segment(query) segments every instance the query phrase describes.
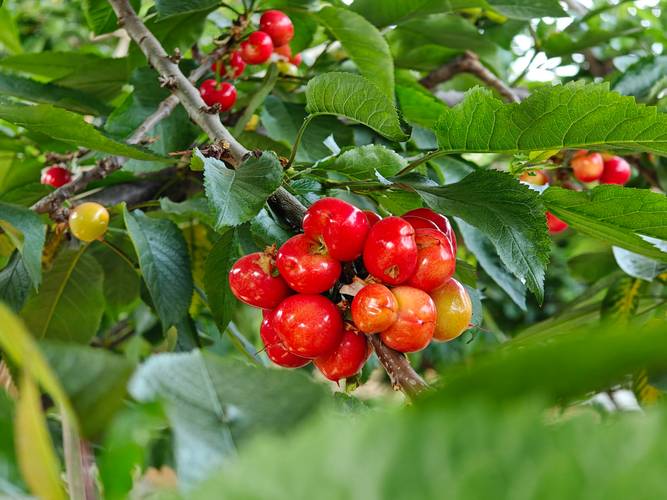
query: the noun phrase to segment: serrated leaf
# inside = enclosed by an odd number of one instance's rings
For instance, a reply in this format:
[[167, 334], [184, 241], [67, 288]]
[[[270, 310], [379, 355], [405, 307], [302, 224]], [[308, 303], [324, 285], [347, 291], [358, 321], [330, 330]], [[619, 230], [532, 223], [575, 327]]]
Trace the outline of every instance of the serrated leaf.
[[378, 87], [364, 77], [349, 73], [332, 72], [320, 75], [310, 80], [306, 88], [307, 110], [312, 115], [328, 114], [345, 117], [363, 124], [392, 141], [404, 141], [409, 138], [401, 128], [399, 118], [393, 102], [386, 97]]
[[224, 332], [232, 317], [237, 302], [229, 287], [228, 274], [236, 260], [241, 257], [238, 239], [235, 229], [229, 227], [214, 244], [204, 264], [204, 288], [210, 309], [219, 331]]
[[215, 229], [219, 230], [225, 227], [238, 225], [250, 220], [257, 214], [271, 194], [276, 191], [282, 182], [283, 172], [282, 167], [274, 153], [265, 152], [258, 158], [253, 156], [245, 161], [235, 170], [226, 168], [224, 163], [213, 158], [205, 158], [204, 183], [207, 197], [210, 205], [215, 214]]
[[0, 202], [0, 226], [10, 237], [21, 255], [25, 269], [32, 280], [33, 287], [37, 289], [40, 285], [42, 280], [41, 259], [45, 240], [45, 226], [37, 215], [27, 208]]
[[353, 179], [359, 179], [364, 180], [369, 179], [376, 180], [376, 172], [385, 177], [391, 177], [395, 175], [403, 168], [407, 165], [407, 161], [397, 153], [392, 150], [380, 145], [366, 145], [359, 147], [350, 149], [342, 153], [336, 157], [319, 163], [316, 168], [326, 170], [335, 171]]
[[63, 340], [86, 344], [97, 333], [104, 310], [104, 299], [102, 290], [103, 272], [96, 260], [91, 256], [84, 254], [85, 246], [77, 251], [69, 250], [62, 250], [54, 261], [51, 269], [44, 273], [44, 280], [39, 292], [30, 297], [21, 312], [21, 316], [32, 333], [38, 338]]
[[317, 19], [341, 44], [357, 67], [360, 73], [379, 88], [392, 103], [394, 100], [394, 67], [388, 44], [379, 31], [363, 17], [347, 9], [332, 7], [325, 7], [314, 15]]
[[93, 126], [85, 122], [82, 116], [50, 105], [42, 104], [32, 106], [4, 103], [0, 107], [0, 117], [14, 124], [35, 132], [42, 133], [57, 140], [71, 144], [77, 147], [85, 147], [93, 150], [140, 160], [163, 161], [172, 161], [163, 157], [139, 148], [109, 138]]
[[634, 150], [667, 154], [667, 115], [658, 112], [656, 107], [637, 104], [634, 99], [609, 91], [608, 84], [570, 83], [566, 85], [540, 88], [519, 104], [504, 104], [485, 89], [476, 88], [468, 92], [463, 102], [445, 112], [438, 121], [435, 130], [441, 148], [445, 151], [515, 153], [542, 150], [570, 148], [594, 148]]
[[161, 19], [163, 19], [175, 15], [203, 11], [209, 10], [218, 6], [219, 2], [216, 0], [155, 0], [156, 8]]
[[139, 210], [129, 212], [124, 207], [124, 218], [127, 229], [138, 256], [143, 278], [162, 324], [164, 331], [180, 322], [187, 314], [193, 292], [193, 283], [187, 246], [181, 232], [172, 221], [149, 218]]
[[[98, 35], [115, 31], [119, 28], [118, 20], [111, 6], [107, 0], [82, 0], [82, 8], [84, 16], [89, 27], [94, 33]], [[135, 10], [139, 10], [141, 4], [141, 0], [131, 0], [130, 3]]]
[[32, 287], [32, 281], [20, 255], [17, 251], [12, 254], [8, 263], [0, 272], [0, 301], [4, 302], [13, 310], [17, 312], [22, 308]]
[[629, 188], [612, 185], [602, 185], [588, 191], [579, 192], [553, 187], [546, 190], [542, 197], [548, 209], [579, 232], [644, 256], [661, 261], [667, 261], [667, 254], [645, 239], [646, 237], [667, 242], [667, 200], [664, 195], [645, 190]]
[[295, 371], [267, 369], [248, 365], [230, 358], [223, 358], [207, 352], [195, 351], [182, 354], [164, 354], [153, 356], [139, 368], [130, 383], [130, 392], [135, 399], [143, 402], [163, 400], [176, 442], [176, 462], [179, 478], [187, 489], [220, 466], [229, 463], [231, 457], [235, 455], [237, 443], [259, 431], [268, 432], [286, 432], [314, 411], [323, 399], [326, 391], [303, 374]]
[[495, 246], [497, 253], [505, 267], [528, 287], [541, 302], [543, 298], [543, 284], [545, 269], [550, 252], [550, 241], [547, 231], [541, 202], [536, 192], [521, 184], [510, 175], [492, 170], [478, 170], [456, 183], [441, 187], [413, 186], [427, 204], [436, 211], [462, 219], [485, 234]]
[[399, 105], [405, 120], [414, 125], [417, 125], [431, 129], [435, 124], [440, 115], [446, 110], [446, 105], [421, 85], [417, 82], [410, 79], [404, 75], [400, 75], [398, 79], [396, 90]]

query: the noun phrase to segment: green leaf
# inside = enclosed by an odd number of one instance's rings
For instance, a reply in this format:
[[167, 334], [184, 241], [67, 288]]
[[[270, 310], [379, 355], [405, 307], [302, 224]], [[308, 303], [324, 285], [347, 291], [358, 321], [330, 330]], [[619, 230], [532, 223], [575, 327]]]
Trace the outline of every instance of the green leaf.
[[276, 191], [282, 182], [283, 172], [282, 167], [274, 153], [265, 152], [259, 157], [252, 156], [241, 164], [236, 170], [228, 169], [223, 162], [212, 158], [205, 158], [205, 178], [204, 182], [206, 194], [216, 219], [215, 228], [219, 230], [228, 226], [235, 226], [251, 220], [257, 214], [271, 194]]
[[131, 213], [124, 208], [125, 223], [139, 259], [139, 262], [143, 277], [161, 322], [164, 331], [180, 322], [187, 314], [193, 292], [193, 282], [187, 246], [181, 232], [175, 224], [169, 220], [151, 219], [137, 209]]
[[325, 160], [317, 165], [316, 169], [335, 171], [353, 179], [359, 179], [363, 180], [368, 179], [377, 180], [376, 172], [385, 178], [394, 176], [403, 168], [407, 165], [407, 161], [397, 153], [392, 150], [380, 145], [367, 145], [348, 150], [330, 160]]
[[[244, 145], [250, 150], [266, 150], [275, 152], [279, 156], [288, 157], [290, 153], [290, 149], [283, 143], [256, 132], [244, 131], [238, 137], [239, 142]], [[265, 106], [272, 99], [270, 95], [265, 102]], [[306, 146], [304, 141], [299, 152], [303, 151], [303, 146]], [[296, 136], [296, 130], [293, 135]], [[265, 122], [263, 118], [261, 122]]]
[[[98, 35], [115, 31], [119, 28], [119, 24], [115, 14], [111, 6], [107, 0], [82, 0], [82, 8], [84, 16], [89, 27], [94, 33]], [[141, 4], [141, 0], [131, 0], [130, 3], [135, 10], [139, 10]]]
[[[72, 75], [111, 66], [117, 73], [120, 68], [114, 65], [120, 63], [127, 65], [126, 59], [122, 58], [115, 59], [102, 57], [91, 53], [71, 52], [44, 51], [37, 53], [30, 53], [11, 56], [0, 59], [0, 67], [14, 71], [42, 77], [50, 81], [60, 79]], [[126, 80], [128, 71], [124, 72]]]
[[144, 402], [164, 400], [168, 417], [175, 436], [177, 475], [187, 489], [221, 465], [229, 463], [236, 452], [236, 444], [260, 432], [287, 432], [315, 410], [324, 398], [326, 391], [303, 374], [295, 371], [267, 369], [248, 365], [230, 358], [223, 358], [207, 352], [195, 351], [182, 354], [162, 354], [153, 356], [138, 369], [130, 384], [130, 392], [135, 399]]
[[401, 128], [399, 118], [393, 102], [384, 95], [380, 89], [364, 77], [348, 73], [341, 73], [336, 72], [323, 74], [311, 79], [306, 88], [307, 110], [312, 115], [327, 114], [345, 117], [363, 124], [389, 139], [395, 141], [405, 141], [408, 137]]
[[155, 4], [159, 15], [161, 19], [180, 14], [211, 10], [217, 7], [219, 4], [219, 0], [156, 0]]
[[645, 238], [667, 241], [667, 200], [664, 195], [647, 190], [635, 189], [612, 185], [602, 185], [588, 191], [579, 192], [553, 187], [546, 190], [542, 197], [548, 209], [579, 232], [644, 256], [667, 262], [667, 252], [661, 250]]
[[219, 331], [224, 332], [232, 317], [237, 302], [229, 286], [228, 275], [233, 265], [241, 256], [236, 229], [228, 228], [215, 243], [209, 253], [204, 265], [204, 288], [210, 309]]
[[37, 215], [27, 208], [0, 202], [0, 227], [6, 232], [17, 248], [22, 258], [24, 267], [30, 278], [35, 289], [39, 287], [42, 280], [41, 261], [45, 238], [45, 226]]
[[0, 42], [9, 53], [16, 54], [23, 52], [23, 51], [17, 26], [9, 9], [0, 9]]
[[79, 91], [48, 83], [44, 84], [27, 78], [0, 73], [0, 93], [39, 103], [52, 104], [58, 107], [85, 114], [100, 115], [109, 113], [110, 108], [93, 96], [89, 96]]
[[432, 129], [440, 115], [446, 111], [446, 105], [425, 88], [417, 82], [403, 75], [399, 75], [396, 91], [400, 109], [404, 117], [410, 124]]
[[508, 17], [516, 19], [527, 19], [546, 17], [566, 17], [567, 15], [561, 6], [558, 0], [488, 0], [488, 4], [495, 10]]
[[541, 302], [543, 298], [543, 286], [544, 274], [550, 251], [550, 241], [547, 231], [541, 203], [537, 193], [507, 174], [492, 170], [480, 170], [472, 173], [459, 182], [440, 187], [424, 186], [414, 186], [426, 203], [433, 209], [442, 213], [460, 218], [486, 235], [494, 245], [501, 261], [507, 269], [525, 283]]
[[117, 410], [121, 409], [126, 391], [126, 386], [135, 366], [124, 357], [99, 349], [66, 343], [52, 342], [41, 342], [40, 348], [69, 398], [81, 424], [81, 432], [88, 437], [93, 437], [104, 430]]
[[624, 71], [617, 77], [612, 86], [613, 90], [623, 95], [634, 96], [639, 99], [646, 98], [651, 92], [654, 86], [667, 76], [667, 56], [653, 56], [643, 58], [639, 60]]
[[21, 312], [21, 316], [35, 337], [70, 341], [85, 344], [97, 333], [104, 310], [104, 299], [102, 290], [103, 272], [96, 260], [92, 257], [84, 254], [85, 247], [81, 247], [78, 251], [68, 250], [61, 251], [55, 260], [51, 269], [44, 273], [44, 280], [38, 293], [29, 298]]
[[540, 88], [519, 104], [504, 104], [487, 90], [476, 88], [468, 92], [463, 102], [445, 112], [440, 118], [435, 129], [439, 144], [444, 151], [513, 153], [568, 148], [584, 148], [625, 149], [667, 154], [667, 134], [663, 133], [667, 125], [667, 115], [658, 112], [656, 107], [637, 104], [633, 98], [608, 91], [608, 84], [594, 84], [570, 83], [566, 85]]
[[24, 305], [32, 286], [32, 281], [23, 261], [18, 251], [15, 250], [6, 266], [0, 272], [0, 300], [6, 303], [13, 311], [18, 312]]
[[18, 496], [22, 494], [25, 487], [19, 471], [14, 445], [15, 437], [14, 421], [15, 405], [13, 400], [5, 390], [0, 391], [0, 493], [10, 496], [11, 495]]
[[138, 147], [128, 145], [109, 138], [93, 126], [85, 122], [82, 116], [50, 105], [40, 104], [32, 106], [5, 103], [0, 106], [0, 117], [14, 124], [76, 146], [89, 148], [93, 150], [141, 160], [164, 161], [171, 161], [163, 157], [156, 155]]
[[649, 281], [653, 280], [657, 276], [667, 270], [667, 264], [634, 253], [619, 247], [613, 247], [613, 254], [618, 265], [626, 274], [633, 277]]
[[379, 31], [363, 17], [347, 9], [332, 7], [325, 7], [314, 15], [318, 21], [339, 41], [362, 75], [378, 87], [392, 103], [394, 100], [394, 67], [388, 44]]
[[[108, 246], [100, 244], [93, 244], [89, 250], [103, 269], [104, 276], [103, 289], [107, 310], [114, 314], [119, 314], [134, 303], [139, 298], [140, 284], [140, 278], [135, 267]], [[128, 255], [133, 254], [133, 248], [129, 238], [107, 233], [104, 240], [109, 241]]]

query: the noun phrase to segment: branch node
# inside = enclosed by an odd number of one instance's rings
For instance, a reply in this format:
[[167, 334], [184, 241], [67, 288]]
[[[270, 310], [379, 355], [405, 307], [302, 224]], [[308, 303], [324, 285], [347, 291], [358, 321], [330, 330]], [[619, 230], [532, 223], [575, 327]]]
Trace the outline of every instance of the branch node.
[[170, 89], [171, 90], [178, 88], [177, 79], [173, 76], [166, 76], [160, 75], [158, 79], [159, 82], [161, 87]]
[[181, 51], [177, 46], [174, 50], [174, 53], [170, 56], [168, 56], [168, 59], [175, 64], [177, 64], [181, 61], [182, 57]]

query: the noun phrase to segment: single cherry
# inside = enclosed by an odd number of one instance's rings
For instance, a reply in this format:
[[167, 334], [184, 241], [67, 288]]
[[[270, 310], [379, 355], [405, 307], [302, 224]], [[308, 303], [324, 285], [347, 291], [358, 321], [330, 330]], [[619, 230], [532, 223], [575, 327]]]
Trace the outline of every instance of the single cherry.
[[370, 227], [371, 227], [381, 220], [383, 219], [373, 211], [367, 210], [362, 211], [365, 213]]
[[416, 229], [415, 238], [418, 250], [417, 259], [417, 267], [414, 273], [407, 282], [408, 285], [430, 292], [441, 286], [454, 275], [456, 264], [456, 259], [453, 253], [451, 242], [442, 232], [436, 229], [421, 229]]
[[289, 62], [292, 57], [292, 52], [291, 48], [289, 44], [284, 44], [286, 45], [278, 46], [274, 47], [274, 53], [276, 54], [282, 59]]
[[415, 230], [408, 222], [399, 217], [392, 216], [384, 219], [374, 225], [370, 231], [364, 247], [363, 257], [364, 264], [369, 273], [382, 282], [393, 285], [397, 285], [406, 281], [411, 277], [417, 266], [417, 245], [415, 239]]
[[333, 351], [315, 359], [314, 364], [326, 378], [332, 381], [337, 382], [341, 379], [350, 377], [358, 373], [363, 367], [371, 352], [367, 337], [353, 330], [346, 330], [343, 334], [341, 341]]
[[205, 103], [209, 106], [217, 104], [219, 105], [221, 111], [226, 111], [232, 108], [235, 102], [236, 102], [237, 94], [236, 88], [230, 82], [217, 82], [213, 78], [203, 81], [200, 87], [200, 94]]
[[341, 263], [327, 254], [327, 247], [303, 234], [299, 234], [286, 241], [279, 250], [276, 262], [279, 272], [291, 288], [300, 293], [313, 294], [322, 293], [333, 287], [341, 272]]
[[270, 57], [273, 52], [273, 44], [271, 38], [267, 33], [260, 31], [252, 32], [247, 39], [240, 44], [240, 53], [244, 62], [248, 64], [262, 64], [269, 60]]
[[41, 184], [47, 185], [58, 188], [70, 182], [73, 177], [68, 169], [53, 164], [53, 166], [43, 169], [41, 175]]
[[287, 298], [275, 309], [272, 324], [286, 348], [293, 354], [312, 359], [319, 357], [333, 351], [340, 342], [343, 335], [343, 324], [341, 314], [332, 301], [320, 295], [304, 294], [298, 294]]
[[403, 215], [402, 218], [411, 224], [415, 230], [424, 228], [427, 229], [434, 229], [440, 231], [438, 227], [433, 221], [426, 219], [422, 217], [411, 215]]
[[232, 293], [241, 301], [252, 306], [267, 309], [272, 309], [279, 305], [291, 292], [286, 282], [279, 274], [272, 255], [266, 252], [255, 252], [242, 257], [234, 264], [229, 273], [229, 283]]
[[546, 185], [548, 182], [548, 178], [546, 174], [543, 170], [539, 170], [530, 172], [525, 172], [519, 177], [520, 181], [530, 184], [535, 185]]
[[356, 207], [342, 200], [334, 198], [322, 198], [311, 205], [307, 211], [303, 221], [303, 229], [305, 234], [314, 240], [321, 239], [325, 244], [330, 256], [340, 261], [352, 261], [361, 255], [370, 226], [366, 214]]
[[434, 335], [434, 339], [440, 341], [450, 341], [460, 336], [463, 332], [469, 328], [472, 317], [472, 303], [469, 295], [464, 286], [456, 280], [452, 278], [441, 287], [431, 293], [431, 297], [435, 303], [437, 314], [437, 320]]
[[456, 255], [457, 249], [457, 240], [449, 219], [445, 216], [436, 212], [429, 208], [418, 208], [408, 212], [403, 216], [417, 216], [434, 222], [438, 228], [445, 234], [452, 243], [454, 255]]
[[632, 171], [629, 163], [624, 158], [617, 156], [613, 156], [604, 160], [604, 166], [602, 174], [599, 180], [603, 184], [614, 184], [623, 185], [627, 183], [631, 176]]
[[232, 76], [235, 78], [237, 78], [244, 72], [246, 65], [241, 56], [240, 51], [234, 50], [231, 54], [229, 60], [229, 64], [233, 72], [233, 75], [228, 75], [228, 70], [223, 60], [219, 60], [213, 63], [211, 67], [212, 71], [222, 77], [227, 76]]
[[302, 57], [301, 53], [297, 53], [297, 54], [291, 57], [290, 59], [290, 63], [291, 63], [295, 66], [300, 66], [302, 62]]
[[106, 233], [109, 221], [109, 213], [105, 207], [95, 202], [85, 202], [72, 209], [70, 213], [68, 222], [71, 233], [78, 239], [85, 242], [91, 242], [100, 238]]
[[272, 40], [273, 44], [277, 47], [283, 46], [291, 41], [294, 35], [294, 27], [289, 17], [281, 11], [277, 10], [268, 10], [260, 17], [260, 29], [269, 35]]
[[604, 167], [603, 159], [600, 153], [594, 153], [582, 154], [576, 154], [572, 159], [570, 163], [574, 173], [575, 178], [584, 183], [592, 182], [598, 180], [602, 174]]
[[272, 323], [273, 311], [265, 311], [263, 321], [260, 330], [260, 335], [265, 347], [265, 351], [269, 359], [277, 365], [288, 368], [296, 368], [304, 366], [308, 364], [311, 360], [290, 353], [284, 346], [278, 334], [273, 327]]
[[547, 225], [549, 233], [554, 234], [559, 233], [568, 228], [568, 224], [558, 218], [554, 215], [547, 211], [546, 216]]
[[374, 334], [388, 329], [398, 319], [398, 303], [395, 297], [387, 287], [381, 284], [369, 284], [360, 290], [354, 298], [351, 305], [351, 314], [355, 325], [362, 332], [368, 334]]
[[398, 302], [398, 319], [391, 327], [380, 333], [381, 340], [390, 347], [401, 352], [414, 352], [425, 348], [430, 342], [434, 334], [437, 316], [435, 303], [426, 292], [409, 286], [400, 286], [391, 290]]

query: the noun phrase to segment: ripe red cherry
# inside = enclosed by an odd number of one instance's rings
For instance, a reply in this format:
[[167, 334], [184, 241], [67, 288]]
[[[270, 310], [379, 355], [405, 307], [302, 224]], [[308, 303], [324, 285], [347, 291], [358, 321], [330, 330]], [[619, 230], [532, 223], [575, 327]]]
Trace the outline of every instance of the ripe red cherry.
[[228, 82], [217, 82], [213, 78], [203, 81], [200, 87], [200, 94], [205, 103], [209, 106], [219, 104], [221, 111], [226, 111], [233, 107], [237, 97], [237, 92], [235, 86]]
[[604, 162], [600, 153], [591, 153], [587, 154], [577, 154], [570, 162], [573, 169], [574, 175], [580, 182], [592, 182], [598, 180], [602, 174], [604, 167]]
[[277, 47], [283, 46], [291, 41], [294, 35], [294, 27], [289, 17], [281, 11], [277, 10], [268, 10], [260, 17], [260, 29], [269, 35], [274, 45]]
[[352, 330], [348, 330], [343, 333], [341, 341], [333, 351], [315, 359], [314, 364], [326, 378], [337, 383], [340, 379], [351, 377], [360, 371], [370, 355], [370, 350], [367, 337], [364, 335]]
[[41, 175], [41, 184], [48, 185], [53, 187], [58, 188], [70, 182], [72, 178], [70, 171], [62, 167], [54, 165], [53, 166], [43, 169]]
[[292, 52], [291, 48], [289, 44], [285, 44], [285, 45], [274, 47], [274, 53], [279, 55], [283, 59], [289, 62], [292, 57]]
[[265, 347], [265, 351], [269, 359], [277, 365], [288, 368], [296, 368], [304, 366], [308, 364], [311, 360], [290, 353], [284, 346], [279, 336], [272, 325], [272, 321], [273, 311], [265, 311], [264, 318], [260, 330], [260, 335]]
[[452, 277], [455, 271], [456, 263], [456, 259], [453, 253], [451, 243], [441, 231], [434, 229], [421, 229], [416, 229], [415, 238], [418, 250], [417, 261], [417, 267], [414, 273], [407, 282], [408, 285], [430, 292], [441, 286]]
[[311, 238], [323, 240], [330, 256], [340, 261], [351, 261], [360, 256], [370, 227], [367, 217], [363, 211], [344, 201], [334, 198], [322, 198], [309, 207], [304, 218], [303, 225], [304, 233]]
[[252, 32], [247, 39], [240, 44], [240, 53], [244, 62], [248, 64], [262, 64], [267, 61], [268, 61], [273, 51], [274, 46], [269, 35], [267, 33], [260, 31]]
[[631, 168], [628, 162], [624, 158], [617, 156], [613, 156], [604, 161], [604, 165], [603, 172], [599, 180], [603, 184], [614, 184], [623, 185], [627, 183], [631, 176]]
[[472, 303], [468, 293], [463, 285], [456, 280], [452, 278], [441, 287], [431, 293], [431, 297], [435, 303], [437, 314], [436, 328], [434, 334], [434, 339], [440, 341], [450, 341], [460, 336], [463, 332], [469, 328], [472, 317]]
[[326, 249], [323, 245], [303, 234], [299, 234], [291, 238], [284, 243], [279, 250], [276, 262], [279, 272], [290, 287], [298, 292], [312, 294], [322, 293], [330, 289], [335, 283], [341, 273], [341, 263], [329, 256]]
[[437, 316], [435, 303], [426, 292], [409, 286], [399, 286], [392, 290], [399, 304], [397, 321], [388, 329], [380, 333], [381, 340], [390, 347], [401, 352], [414, 352], [425, 348], [430, 342], [434, 334]]
[[548, 182], [548, 178], [543, 170], [539, 170], [531, 172], [524, 172], [520, 177], [520, 181], [530, 184], [535, 185], [546, 185]]
[[[237, 49], [231, 53], [229, 61], [230, 66], [233, 71], [233, 77], [237, 78], [245, 71], [246, 64], [243, 60], [239, 51]], [[211, 67], [211, 70], [221, 76], [227, 76], [228, 71], [223, 61], [220, 60], [213, 63]]]
[[547, 225], [549, 233], [554, 234], [559, 233], [568, 228], [568, 224], [563, 221], [547, 211], [546, 214]]
[[366, 214], [367, 219], [369, 223], [369, 226], [371, 227], [376, 223], [383, 219], [377, 214], [376, 213], [369, 210], [363, 210], [364, 214]]
[[298, 67], [302, 62], [302, 57], [301, 53], [297, 53], [297, 54], [291, 57], [290, 59], [290, 63]]
[[456, 236], [450, 223], [447, 217], [428, 208], [418, 208], [408, 212], [403, 216], [417, 216], [432, 221], [448, 238], [451, 241], [454, 254], [456, 256], [457, 248], [457, 243]]
[[264, 252], [256, 252], [240, 258], [233, 266], [229, 274], [229, 282], [231, 290], [236, 298], [252, 306], [267, 309], [272, 309], [279, 305], [291, 292], [287, 284], [279, 274], [272, 257]]
[[436, 224], [430, 220], [426, 219], [422, 217], [411, 215], [405, 215], [401, 217], [412, 225], [415, 230], [424, 228], [429, 229], [434, 229], [440, 231], [440, 230]]
[[363, 256], [364, 264], [369, 273], [382, 282], [393, 285], [397, 285], [406, 281], [411, 277], [417, 266], [417, 247], [415, 239], [415, 230], [408, 222], [399, 217], [392, 216], [384, 219], [374, 225], [369, 232], [364, 249]]
[[391, 326], [398, 318], [398, 302], [390, 290], [386, 286], [379, 284], [369, 284], [360, 290], [354, 298], [351, 305], [351, 314], [355, 325], [362, 332], [368, 334], [374, 334], [385, 330]]
[[293, 354], [313, 359], [331, 352], [339, 344], [343, 334], [343, 324], [340, 312], [331, 300], [320, 295], [298, 294], [286, 299], [275, 309], [272, 324], [286, 348]]

